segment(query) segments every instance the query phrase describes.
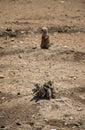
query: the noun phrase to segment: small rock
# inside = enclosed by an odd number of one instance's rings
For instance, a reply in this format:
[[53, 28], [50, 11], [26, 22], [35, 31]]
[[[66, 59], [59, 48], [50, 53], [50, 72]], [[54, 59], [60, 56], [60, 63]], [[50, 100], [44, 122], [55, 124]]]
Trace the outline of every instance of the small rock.
[[20, 95], [20, 92], [18, 92], [17, 95]]
[[66, 17], [69, 15], [65, 14]]
[[48, 119], [44, 119], [45, 122], [48, 122]]
[[7, 28], [6, 31], [8, 31], [8, 32], [13, 30], [11, 28]]
[[14, 75], [17, 73], [13, 72]]
[[77, 126], [73, 126], [72, 129], [75, 129], [76, 127]]
[[11, 38], [12, 43], [14, 41], [16, 40], [13, 38]]
[[4, 129], [6, 127], [4, 125], [0, 125], [0, 128]]
[[21, 34], [24, 34], [25, 32], [26, 31], [21, 31]]
[[71, 117], [69, 117], [70, 120], [74, 120], [73, 119], [72, 115]]
[[67, 125], [66, 121], [64, 125], [67, 126], [68, 124]]
[[65, 2], [63, 0], [59, 2], [63, 4]]
[[22, 41], [19, 42], [22, 44], [24, 44], [24, 42]]
[[32, 114], [32, 118], [35, 118], [37, 116], [33, 115]]
[[0, 49], [2, 49], [4, 48], [0, 46]]
[[18, 57], [21, 58], [22, 58], [22, 55], [20, 53]]
[[83, 109], [82, 108], [78, 108], [77, 111], [82, 111]]
[[21, 125], [21, 123], [20, 122], [16, 122], [16, 125]]
[[5, 76], [0, 76], [0, 79], [3, 79], [4, 77]]
[[6, 97], [2, 97], [2, 100], [6, 99], [4, 98]]
[[65, 45], [64, 48], [65, 48], [69, 47]]
[[37, 49], [37, 47], [33, 47], [32, 49]]
[[80, 12], [80, 10], [78, 9], [75, 11]]
[[78, 77], [73, 77], [74, 80], [78, 79], [76, 78]]

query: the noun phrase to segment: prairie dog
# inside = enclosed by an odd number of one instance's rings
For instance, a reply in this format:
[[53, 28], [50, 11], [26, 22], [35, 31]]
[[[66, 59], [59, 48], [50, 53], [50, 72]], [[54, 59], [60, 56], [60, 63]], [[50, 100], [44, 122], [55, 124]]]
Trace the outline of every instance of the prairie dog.
[[41, 44], [41, 48], [44, 49], [48, 49], [50, 47], [50, 43], [49, 39], [48, 30], [46, 27], [42, 27], [41, 32], [42, 30], [42, 35]]

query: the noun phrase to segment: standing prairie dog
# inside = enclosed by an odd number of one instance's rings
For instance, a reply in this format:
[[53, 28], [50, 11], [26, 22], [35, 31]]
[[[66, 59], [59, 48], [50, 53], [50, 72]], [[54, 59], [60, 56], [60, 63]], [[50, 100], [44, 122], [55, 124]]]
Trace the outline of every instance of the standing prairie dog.
[[48, 49], [50, 47], [50, 43], [49, 39], [48, 30], [46, 27], [42, 27], [41, 32], [42, 30], [42, 35], [41, 44], [41, 48], [44, 49]]

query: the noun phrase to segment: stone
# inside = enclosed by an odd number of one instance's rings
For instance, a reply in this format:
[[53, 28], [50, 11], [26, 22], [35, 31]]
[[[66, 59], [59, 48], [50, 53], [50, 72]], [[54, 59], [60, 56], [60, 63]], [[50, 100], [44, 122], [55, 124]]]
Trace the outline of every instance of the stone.
[[16, 122], [16, 125], [21, 125], [21, 123], [20, 122]]
[[20, 92], [18, 92], [17, 95], [20, 95]]
[[0, 79], [3, 79], [4, 77], [5, 76], [0, 76]]
[[21, 58], [22, 58], [22, 55], [20, 53], [18, 57]]
[[6, 127], [4, 125], [0, 125], [0, 128], [3, 129]]

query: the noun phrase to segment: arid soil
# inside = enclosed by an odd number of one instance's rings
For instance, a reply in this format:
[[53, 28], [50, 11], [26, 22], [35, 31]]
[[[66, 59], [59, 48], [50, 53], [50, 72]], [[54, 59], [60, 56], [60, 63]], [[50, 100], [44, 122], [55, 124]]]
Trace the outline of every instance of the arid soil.
[[[24, 0], [0, 0], [0, 130], [85, 130], [85, 0]], [[56, 99], [46, 100], [44, 99], [36, 101], [37, 100], [33, 100], [33, 95], [32, 90], [37, 82], [41, 84], [41, 85], [50, 80], [53, 81], [53, 84], [56, 91]], [[51, 47], [48, 49], [40, 49], [41, 37], [40, 27], [47, 26], [50, 38]]]

